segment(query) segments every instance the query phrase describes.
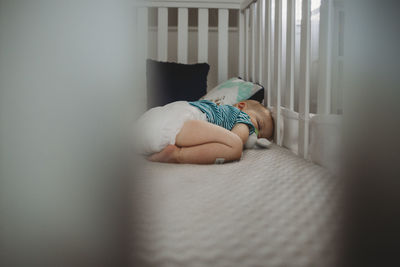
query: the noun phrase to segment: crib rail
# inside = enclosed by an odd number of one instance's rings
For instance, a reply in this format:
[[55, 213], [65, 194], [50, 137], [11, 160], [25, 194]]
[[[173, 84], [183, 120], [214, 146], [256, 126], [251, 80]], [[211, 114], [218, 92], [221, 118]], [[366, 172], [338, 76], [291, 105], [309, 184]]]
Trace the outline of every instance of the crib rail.
[[[275, 132], [275, 140], [278, 145], [282, 145], [282, 136], [279, 132], [282, 119], [281, 107], [283, 107], [281, 98], [283, 90], [289, 97], [288, 109], [294, 111], [295, 103], [294, 85], [295, 79], [295, 32], [296, 0], [287, 0], [286, 12], [286, 32], [282, 31], [283, 16], [282, 1], [262, 0], [245, 0], [241, 5], [239, 38], [244, 40], [240, 47], [239, 66], [246, 66], [238, 72], [248, 80], [261, 83], [266, 89], [265, 93], [266, 105], [276, 111]], [[311, 0], [301, 0], [302, 6], [301, 12], [302, 16], [301, 25], [299, 86], [298, 103], [299, 120], [298, 153], [306, 159], [308, 155], [310, 108], [311, 47]], [[317, 112], [323, 114], [331, 114], [332, 62], [332, 52], [333, 12], [333, 0], [322, 0], [320, 10], [319, 59]], [[282, 47], [282, 37], [286, 33], [286, 87], [282, 88], [282, 58], [283, 54]], [[274, 9], [271, 8], [274, 1]]]
[[176, 8], [205, 8], [209, 9], [213, 8], [218, 9], [241, 9], [241, 0], [214, 0], [216, 1], [208, 0], [157, 0], [140, 0], [142, 1], [137, 1], [136, 6], [141, 7], [154, 7], [161, 8], [159, 7]]

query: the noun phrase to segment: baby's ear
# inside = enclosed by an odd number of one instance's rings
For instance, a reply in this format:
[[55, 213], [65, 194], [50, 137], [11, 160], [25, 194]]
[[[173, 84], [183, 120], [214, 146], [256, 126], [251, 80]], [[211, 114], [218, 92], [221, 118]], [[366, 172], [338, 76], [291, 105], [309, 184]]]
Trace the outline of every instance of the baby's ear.
[[244, 102], [239, 102], [237, 105], [240, 110], [242, 110], [246, 105], [246, 103]]

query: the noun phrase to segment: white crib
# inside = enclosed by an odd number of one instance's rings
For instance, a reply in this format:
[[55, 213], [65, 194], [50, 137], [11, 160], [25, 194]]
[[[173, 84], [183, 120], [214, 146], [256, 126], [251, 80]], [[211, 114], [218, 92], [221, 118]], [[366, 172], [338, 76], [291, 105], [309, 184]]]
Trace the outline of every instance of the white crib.
[[[139, 45], [138, 62], [142, 63], [140, 78], [145, 76], [145, 58], [151, 58], [161, 61], [175, 61], [183, 63], [208, 62], [212, 68], [209, 74], [209, 86], [224, 81], [233, 76], [240, 76], [248, 80], [262, 84], [266, 90], [264, 104], [274, 111], [275, 121], [275, 144], [268, 150], [245, 150], [241, 161], [229, 164], [204, 166], [185, 164], [172, 166], [168, 164], [143, 162], [143, 178], [136, 181], [133, 202], [139, 207], [134, 224], [134, 244], [132, 256], [136, 266], [337, 266], [335, 244], [339, 218], [336, 205], [339, 196], [338, 181], [326, 169], [304, 160], [305, 158], [334, 170], [336, 165], [340, 117], [341, 112], [339, 82], [343, 49], [340, 43], [343, 16], [340, 1], [322, 0], [321, 7], [311, 0], [257, 0], [223, 0], [219, 1], [199, 0], [138, 2], [137, 10]], [[177, 14], [177, 26], [170, 22], [167, 16]], [[301, 14], [301, 33], [298, 19]], [[142, 89], [143, 104], [146, 95]], [[143, 78], [141, 88], [146, 88]], [[193, 23], [193, 15], [198, 20]], [[288, 149], [300, 156], [293, 155]]]
[[[274, 111], [275, 121], [275, 142], [279, 145], [287, 148], [299, 155], [325, 166], [333, 159], [326, 154], [331, 154], [338, 142], [340, 116], [336, 114], [342, 113], [340, 80], [342, 74], [343, 58], [342, 35], [343, 21], [342, 2], [331, 0], [226, 0], [212, 1], [206, 0], [162, 1], [145, 0], [137, 2], [137, 34], [141, 40], [138, 44], [139, 57], [138, 62], [142, 63], [140, 78], [145, 76], [144, 60], [149, 57], [161, 61], [175, 61], [182, 63], [208, 62], [211, 66], [209, 77], [209, 86], [222, 82], [233, 76], [240, 76], [250, 81], [259, 83], [265, 87], [265, 105]], [[177, 27], [168, 25], [168, 13], [177, 8]], [[189, 13], [197, 15], [196, 26], [189, 26]], [[157, 25], [149, 25], [149, 14], [155, 11]], [[217, 26], [209, 24], [211, 12], [217, 13]], [[327, 132], [325, 125], [329, 125], [329, 135], [317, 136]], [[144, 78], [140, 88], [146, 88]], [[142, 95], [145, 104], [145, 91]], [[234, 23], [229, 23], [230, 17]]]

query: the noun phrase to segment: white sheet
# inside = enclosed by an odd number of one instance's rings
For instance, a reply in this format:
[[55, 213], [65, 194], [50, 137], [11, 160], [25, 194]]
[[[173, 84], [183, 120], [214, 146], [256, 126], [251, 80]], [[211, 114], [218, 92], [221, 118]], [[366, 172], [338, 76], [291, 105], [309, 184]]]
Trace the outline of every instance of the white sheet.
[[325, 169], [297, 157], [287, 150], [274, 145], [270, 150], [246, 150], [240, 162], [210, 166], [145, 163], [143, 177], [137, 180], [135, 184], [134, 201], [137, 208], [133, 222], [134, 242], [132, 257], [136, 266], [324, 266], [334, 265], [335, 255], [334, 242], [338, 224], [338, 215], [336, 204], [340, 190], [338, 180], [330, 175]]

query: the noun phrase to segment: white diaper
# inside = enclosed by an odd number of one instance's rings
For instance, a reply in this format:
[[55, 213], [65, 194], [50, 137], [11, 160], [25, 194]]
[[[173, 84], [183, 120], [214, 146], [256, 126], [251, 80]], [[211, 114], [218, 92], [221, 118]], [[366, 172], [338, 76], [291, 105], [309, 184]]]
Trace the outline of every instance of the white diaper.
[[139, 144], [140, 153], [147, 155], [149, 155], [160, 151], [170, 144], [175, 144], [175, 140], [176, 136], [182, 128], [184, 123], [189, 120], [200, 120], [207, 121], [206, 115], [197, 108], [184, 101], [177, 101], [161, 107], [156, 107], [149, 110], [140, 117], [136, 125], [139, 132]]

